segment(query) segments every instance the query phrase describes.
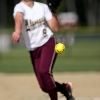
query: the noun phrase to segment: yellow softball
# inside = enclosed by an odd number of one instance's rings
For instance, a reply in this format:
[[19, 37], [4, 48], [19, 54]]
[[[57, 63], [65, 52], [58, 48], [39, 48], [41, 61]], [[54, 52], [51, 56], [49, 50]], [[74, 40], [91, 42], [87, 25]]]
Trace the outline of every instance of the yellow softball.
[[65, 50], [65, 45], [62, 43], [57, 43], [55, 46], [55, 52], [59, 54], [62, 54]]

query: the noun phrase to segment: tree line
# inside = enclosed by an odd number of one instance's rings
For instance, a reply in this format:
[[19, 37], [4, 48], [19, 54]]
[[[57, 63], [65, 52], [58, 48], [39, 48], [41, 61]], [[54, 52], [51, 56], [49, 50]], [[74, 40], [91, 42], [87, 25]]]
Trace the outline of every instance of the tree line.
[[[61, 4], [58, 9], [57, 11], [57, 15], [58, 13], [67, 12], [76, 12], [79, 18], [79, 22], [81, 26], [88, 26], [86, 25], [90, 26], [88, 25], [99, 26], [100, 24], [100, 0], [62, 0]], [[16, 3], [17, 5], [17, 3], [21, 1], [19, 0], [0, 0], [0, 27], [13, 27], [14, 23], [13, 16], [13, 9]], [[46, 3], [46, 0], [36, 0], [37, 2], [41, 2]]]

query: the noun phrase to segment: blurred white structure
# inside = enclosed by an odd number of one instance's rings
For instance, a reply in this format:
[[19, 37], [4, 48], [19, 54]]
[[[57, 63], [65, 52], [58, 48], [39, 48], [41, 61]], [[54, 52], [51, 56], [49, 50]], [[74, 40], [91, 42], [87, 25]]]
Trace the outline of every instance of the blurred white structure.
[[[79, 20], [78, 15], [74, 12], [65, 12], [58, 14], [57, 18], [58, 16], [58, 22], [59, 20], [60, 27], [65, 28], [70, 30], [76, 28], [78, 26], [78, 22]], [[75, 36], [74, 31], [70, 31], [66, 32], [66, 35], [64, 36], [59, 36], [57, 37], [58, 43], [59, 41], [62, 42], [68, 46], [70, 46], [70, 47], [74, 44], [75, 40]]]
[[74, 12], [65, 12], [58, 14], [58, 19], [61, 27], [65, 27], [70, 28], [76, 27], [78, 24], [78, 19], [79, 21], [78, 15]]
[[11, 46], [11, 39], [9, 35], [7, 34], [0, 34], [0, 52], [6, 52], [10, 50]]

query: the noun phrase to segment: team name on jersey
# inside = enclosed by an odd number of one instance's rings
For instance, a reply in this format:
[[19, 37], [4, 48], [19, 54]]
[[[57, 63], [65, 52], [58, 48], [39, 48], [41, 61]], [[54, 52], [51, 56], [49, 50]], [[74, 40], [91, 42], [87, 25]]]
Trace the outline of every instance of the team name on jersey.
[[25, 22], [26, 29], [29, 30], [33, 27], [38, 24], [38, 25], [42, 25], [40, 24], [43, 23], [45, 24], [45, 20], [46, 19], [43, 18], [39, 19], [35, 21], [29, 20], [31, 19], [26, 19]]

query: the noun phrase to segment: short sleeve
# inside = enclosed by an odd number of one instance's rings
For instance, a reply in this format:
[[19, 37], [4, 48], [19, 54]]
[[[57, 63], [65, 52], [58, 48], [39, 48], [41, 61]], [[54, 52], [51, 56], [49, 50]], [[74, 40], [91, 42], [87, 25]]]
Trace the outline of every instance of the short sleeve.
[[52, 18], [52, 14], [48, 6], [46, 5], [44, 5], [45, 17], [46, 21], [50, 20]]
[[14, 8], [13, 17], [15, 17], [17, 12], [21, 12], [24, 13], [23, 7], [19, 4], [17, 4]]

